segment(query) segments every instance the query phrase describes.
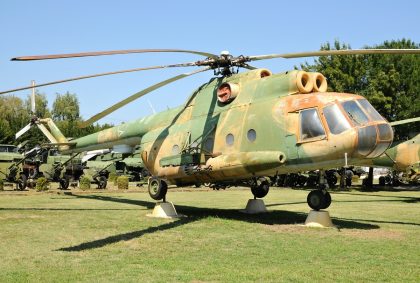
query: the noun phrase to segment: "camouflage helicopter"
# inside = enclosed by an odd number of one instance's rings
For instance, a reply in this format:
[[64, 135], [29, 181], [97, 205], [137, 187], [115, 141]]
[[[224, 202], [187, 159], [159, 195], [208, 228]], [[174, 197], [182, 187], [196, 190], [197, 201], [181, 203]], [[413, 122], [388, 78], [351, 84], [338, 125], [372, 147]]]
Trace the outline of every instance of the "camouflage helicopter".
[[[321, 169], [336, 168], [351, 163], [380, 156], [393, 142], [393, 132], [391, 126], [364, 97], [356, 94], [327, 92], [327, 82], [323, 74], [294, 70], [276, 74], [267, 69], [258, 69], [247, 63], [276, 58], [297, 58], [317, 56], [372, 54], [420, 54], [419, 49], [387, 49], [337, 50], [251, 56], [233, 56], [225, 51], [218, 55], [205, 52], [173, 49], [141, 49], [113, 51], [19, 57], [11, 59], [24, 61], [136, 53], [161, 52], [174, 52], [189, 53], [206, 57], [202, 60], [191, 62], [126, 70], [79, 77], [37, 85], [37, 87], [106, 75], [163, 68], [186, 67], [203, 67], [197, 70], [179, 75], [153, 85], [132, 95], [89, 119], [82, 126], [86, 126], [144, 95], [172, 82], [201, 72], [213, 70], [215, 76], [196, 89], [182, 106], [149, 116], [70, 141], [66, 139], [50, 119], [38, 119], [25, 126], [27, 130], [34, 124], [48, 126], [50, 139], [63, 152], [74, 152], [110, 148], [115, 152], [131, 152], [135, 146], [140, 146], [140, 156], [152, 176], [149, 180], [149, 195], [156, 200], [165, 199], [169, 183], [179, 186], [201, 183], [210, 183], [213, 187], [220, 188], [237, 185], [249, 186], [255, 198], [263, 198], [269, 192], [269, 182], [263, 176]], [[310, 192], [307, 198], [308, 206], [317, 210], [329, 207], [332, 197], [323, 187]], [[2, 92], [0, 94], [31, 88], [30, 86]], [[243, 68], [248, 70], [239, 74], [238, 68]]]

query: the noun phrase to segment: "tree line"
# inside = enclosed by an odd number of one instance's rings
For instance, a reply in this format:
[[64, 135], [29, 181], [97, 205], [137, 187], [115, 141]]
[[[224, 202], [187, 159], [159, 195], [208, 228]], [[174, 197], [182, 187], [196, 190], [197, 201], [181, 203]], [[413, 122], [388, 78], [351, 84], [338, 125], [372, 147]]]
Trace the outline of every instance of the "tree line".
[[[52, 118], [58, 127], [67, 138], [76, 138], [96, 132], [103, 129], [113, 126], [109, 124], [100, 125], [96, 124], [82, 129], [77, 126], [79, 122], [83, 121], [80, 112], [79, 102], [76, 95], [68, 92], [64, 94], [57, 94], [54, 101], [51, 109], [48, 108], [48, 101], [45, 94], [40, 93], [37, 91], [35, 95], [35, 104], [36, 106], [34, 116], [41, 118]], [[30, 122], [32, 117], [31, 108], [30, 96], [24, 99], [11, 95], [7, 96], [0, 96], [0, 143], [5, 144], [17, 144], [28, 139], [29, 145], [33, 145], [49, 142], [39, 129], [35, 126], [17, 140], [15, 140], [15, 134]]]

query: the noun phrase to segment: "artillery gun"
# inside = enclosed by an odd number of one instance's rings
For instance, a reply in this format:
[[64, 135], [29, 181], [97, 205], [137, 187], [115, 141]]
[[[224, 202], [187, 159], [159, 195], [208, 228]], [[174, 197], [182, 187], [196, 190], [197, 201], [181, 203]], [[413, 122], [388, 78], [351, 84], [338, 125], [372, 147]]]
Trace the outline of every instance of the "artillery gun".
[[24, 190], [27, 185], [27, 178], [23, 171], [23, 162], [25, 161], [25, 157], [22, 156], [22, 154], [18, 153], [18, 147], [11, 145], [2, 144], [0, 147], [0, 179], [10, 183], [16, 184], [16, 188], [19, 190]]

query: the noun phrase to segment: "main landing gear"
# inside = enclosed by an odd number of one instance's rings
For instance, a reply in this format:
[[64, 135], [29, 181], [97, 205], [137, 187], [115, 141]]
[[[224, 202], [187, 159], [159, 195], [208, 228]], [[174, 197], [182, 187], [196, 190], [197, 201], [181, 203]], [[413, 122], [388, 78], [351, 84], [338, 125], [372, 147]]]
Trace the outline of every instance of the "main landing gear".
[[155, 177], [151, 177], [150, 179], [149, 177], [148, 187], [148, 191], [151, 198], [155, 200], [163, 200], [165, 203], [165, 199], [168, 187], [166, 182], [160, 179]]
[[178, 218], [183, 216], [178, 214], [172, 202], [166, 202], [166, 195], [168, 187], [167, 183], [163, 180], [156, 177], [150, 177], [148, 183], [148, 191], [151, 198], [158, 201], [155, 206], [152, 213], [146, 216], [157, 218]]

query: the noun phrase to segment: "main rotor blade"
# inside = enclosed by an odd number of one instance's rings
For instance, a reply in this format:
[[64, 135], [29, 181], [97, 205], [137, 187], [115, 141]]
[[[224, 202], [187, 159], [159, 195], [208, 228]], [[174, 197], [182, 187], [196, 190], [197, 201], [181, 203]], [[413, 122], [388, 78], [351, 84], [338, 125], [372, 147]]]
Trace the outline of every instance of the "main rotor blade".
[[[167, 68], [178, 67], [183, 67], [196, 66], [196, 62], [188, 62], [186, 63], [174, 64], [170, 65], [156, 66], [147, 67], [143, 68], [139, 68], [123, 70], [118, 71], [101, 73], [97, 74], [82, 76], [67, 79], [44, 83], [36, 85], [36, 87], [40, 87], [57, 84], [73, 81], [91, 78], [111, 75], [125, 73], [141, 71], [147, 70]], [[13, 92], [34, 88], [34, 84], [30, 86], [22, 87], [9, 90], [0, 92], [0, 95]]]
[[181, 74], [158, 83], [132, 95], [129, 97], [113, 105], [107, 109], [93, 116], [87, 120], [78, 124], [80, 128], [84, 128], [88, 126], [118, 109], [139, 98], [163, 86], [173, 82], [180, 79], [202, 72], [206, 71], [211, 69], [211, 67], [205, 67], [207, 68], [200, 69], [192, 72]]
[[349, 49], [347, 50], [326, 50], [307, 52], [292, 53], [278, 54], [273, 54], [253, 56], [248, 56], [247, 59], [251, 61], [263, 60], [277, 58], [297, 58], [319, 56], [342, 55], [347, 55], [370, 54], [420, 54], [420, 49], [355, 49], [353, 50]]
[[66, 58], [85, 57], [93, 56], [114, 55], [121, 54], [144, 53], [158, 53], [162, 52], [185, 53], [189, 53], [193, 54], [200, 55], [212, 58], [217, 58], [217, 55], [205, 52], [191, 50], [171, 49], [135, 49], [133, 50], [120, 50], [110, 51], [88, 52], [77, 53], [61, 54], [47, 55], [29, 56], [25, 56], [17, 57], [10, 59], [13, 61], [31, 61], [36, 60], [59, 59]]

